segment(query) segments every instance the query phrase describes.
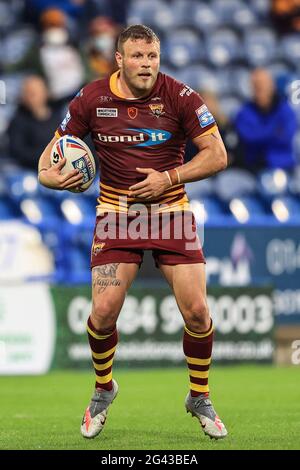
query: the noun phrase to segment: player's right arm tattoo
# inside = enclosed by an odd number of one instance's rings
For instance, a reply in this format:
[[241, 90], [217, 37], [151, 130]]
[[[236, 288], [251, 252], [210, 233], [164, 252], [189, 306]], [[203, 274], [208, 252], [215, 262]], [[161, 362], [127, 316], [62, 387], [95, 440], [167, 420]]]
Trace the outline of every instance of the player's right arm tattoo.
[[98, 266], [93, 269], [92, 280], [93, 288], [97, 289], [97, 293], [99, 294], [105, 291], [108, 286], [114, 286], [116, 287], [121, 285], [121, 280], [117, 278], [117, 270], [120, 263], [112, 263], [109, 264]]

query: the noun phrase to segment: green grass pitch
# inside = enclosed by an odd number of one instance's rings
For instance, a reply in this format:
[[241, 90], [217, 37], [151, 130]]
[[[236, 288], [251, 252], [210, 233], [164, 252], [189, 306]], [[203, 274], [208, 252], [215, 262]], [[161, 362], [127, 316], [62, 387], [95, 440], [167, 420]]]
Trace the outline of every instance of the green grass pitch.
[[147, 450], [258, 449], [300, 449], [300, 392], [299, 367], [278, 368], [269, 366], [214, 366], [210, 374], [211, 396], [216, 409], [227, 426], [230, 435], [222, 441], [211, 440], [203, 434], [197, 420], [185, 412], [184, 399], [188, 389], [187, 371], [183, 368], [166, 369], [133, 370], [115, 369], [114, 376], [120, 385], [119, 394], [110, 409], [105, 428], [99, 436], [89, 441], [81, 437], [79, 429], [83, 412], [89, 401], [94, 382], [93, 373], [62, 371], [34, 377], [0, 377], [0, 420], [0, 449], [48, 449]]

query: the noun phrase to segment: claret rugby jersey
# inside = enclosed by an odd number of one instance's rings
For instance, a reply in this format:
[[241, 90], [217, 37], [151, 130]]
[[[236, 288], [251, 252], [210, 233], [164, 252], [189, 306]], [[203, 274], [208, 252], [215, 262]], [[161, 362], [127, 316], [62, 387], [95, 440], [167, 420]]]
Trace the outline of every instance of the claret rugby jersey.
[[[199, 95], [189, 87], [162, 73], [159, 73], [155, 85], [148, 96], [140, 99], [126, 99], [119, 92], [117, 86], [117, 72], [110, 77], [92, 82], [83, 88], [71, 102], [68, 113], [56, 132], [57, 138], [68, 133], [82, 138], [90, 132], [94, 143], [100, 165], [100, 186], [99, 209], [108, 210], [126, 211], [128, 206], [138, 200], [128, 197], [129, 187], [146, 178], [146, 175], [137, 172], [136, 167], [152, 168], [160, 172], [181, 166], [184, 162], [184, 153], [186, 140], [214, 132], [216, 125], [215, 120]], [[145, 204], [163, 204], [171, 211], [186, 209], [188, 202], [183, 183], [170, 188], [158, 198]], [[139, 197], [138, 202], [143, 202]]]

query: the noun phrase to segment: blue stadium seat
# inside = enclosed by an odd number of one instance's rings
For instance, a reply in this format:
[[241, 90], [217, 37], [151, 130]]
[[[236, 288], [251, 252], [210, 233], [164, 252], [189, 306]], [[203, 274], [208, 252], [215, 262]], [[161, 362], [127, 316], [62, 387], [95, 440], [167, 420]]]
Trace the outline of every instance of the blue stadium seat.
[[0, 221], [13, 219], [20, 218], [21, 214], [13, 203], [8, 197], [2, 196], [0, 194]]
[[10, 74], [5, 74], [1, 76], [1, 80], [5, 83], [6, 95], [6, 104], [18, 104], [21, 91], [22, 84], [25, 77], [25, 73], [14, 73]]
[[272, 61], [276, 59], [278, 55], [277, 40], [275, 33], [271, 29], [267, 28], [258, 27], [252, 29], [245, 34], [244, 41], [244, 51], [245, 57], [250, 65], [256, 67], [264, 66], [268, 64]]
[[211, 5], [212, 9], [219, 14], [222, 24], [230, 24], [232, 23], [232, 19], [236, 11], [240, 10], [240, 9], [243, 4], [240, 0], [212, 0]]
[[240, 196], [236, 197], [229, 201], [229, 208], [232, 214], [238, 222], [243, 224], [248, 222], [252, 223], [257, 222], [264, 223], [273, 216], [269, 214], [264, 205], [260, 199], [257, 195], [249, 195], [247, 196]]
[[242, 66], [236, 66], [228, 67], [219, 73], [224, 75], [224, 79], [228, 84], [228, 89], [227, 94], [236, 95], [242, 99], [246, 100], [250, 99], [251, 95], [252, 95], [250, 83], [250, 72], [248, 67]]
[[205, 44], [205, 48], [207, 60], [214, 66], [218, 67], [222, 67], [234, 62], [241, 57], [241, 48], [240, 41], [238, 37], [233, 30], [229, 29], [220, 29], [211, 34], [206, 35]]
[[36, 173], [31, 171], [18, 170], [10, 172], [4, 175], [6, 180], [8, 195], [14, 200], [19, 201], [26, 197], [30, 197], [34, 196], [38, 194], [40, 185], [38, 184], [37, 175]]
[[197, 91], [202, 90], [209, 90], [214, 92], [218, 92], [219, 88], [219, 83], [217, 74], [210, 68], [202, 65], [195, 65], [180, 69], [178, 74], [179, 80], [185, 83]]
[[241, 107], [243, 102], [243, 100], [236, 96], [232, 95], [227, 95], [229, 96], [220, 96], [219, 101], [220, 107], [224, 115], [228, 116], [233, 121], [237, 113]]
[[295, 196], [285, 195], [287, 196], [282, 196], [274, 198], [271, 202], [271, 208], [274, 215], [279, 222], [283, 223], [288, 222], [293, 222], [300, 223], [300, 198]]
[[26, 27], [21, 28], [23, 29], [16, 30], [7, 35], [2, 42], [1, 52], [1, 56], [2, 62], [4, 66], [11, 66], [20, 62], [26, 55], [29, 51], [33, 44], [36, 39], [36, 34], [32, 28]]
[[231, 22], [232, 26], [233, 26], [241, 30], [245, 30], [245, 29], [254, 27], [257, 23], [257, 19], [255, 11], [251, 7], [251, 2], [249, 2], [249, 5], [242, 4], [234, 10], [232, 15]]
[[95, 216], [95, 202], [90, 200], [79, 194], [74, 195], [70, 194], [60, 202], [60, 208], [63, 218], [70, 224], [75, 226], [79, 226], [86, 223], [90, 221], [94, 222]]
[[195, 216], [196, 221], [198, 225], [208, 222], [209, 223], [219, 223], [225, 221], [229, 214], [226, 210], [224, 205], [220, 202], [216, 196], [202, 196], [198, 198], [192, 198], [190, 201], [191, 208]]
[[162, 55], [172, 66], [179, 67], [186, 66], [192, 63], [200, 60], [202, 56], [203, 47], [199, 37], [195, 32], [188, 30], [184, 29], [180, 29], [168, 33], [165, 39], [162, 43]]
[[217, 175], [215, 179], [215, 189], [216, 193], [221, 200], [227, 203], [233, 198], [245, 196], [252, 195], [256, 193], [257, 187], [256, 178], [249, 172], [247, 170], [231, 168], [224, 172]]
[[[169, 15], [166, 12], [166, 5], [164, 1], [158, 0], [151, 0], [149, 3], [149, 0], [134, 0], [130, 2], [127, 18], [127, 24], [143, 24], [155, 26], [156, 24], [157, 15], [160, 11], [164, 12], [163, 16]], [[168, 22], [168, 18], [164, 21]], [[170, 17], [173, 15], [170, 13]]]
[[283, 195], [287, 193], [288, 189], [288, 183], [289, 177], [286, 171], [282, 169], [267, 169], [259, 173], [258, 178], [258, 189], [261, 195], [264, 199], [268, 201], [275, 196]]
[[300, 35], [298, 34], [292, 34], [288, 36], [287, 36], [282, 39], [281, 46], [281, 53], [282, 57], [287, 59], [291, 62], [297, 67], [299, 67], [300, 59]]
[[221, 19], [218, 13], [218, 11], [214, 10], [210, 4], [198, 2], [191, 2], [190, 7], [185, 9], [188, 10], [190, 19], [190, 24], [199, 30], [201, 33], [206, 34], [209, 32], [213, 33], [216, 28], [221, 24]]
[[[300, 197], [300, 160], [299, 163], [297, 167], [295, 169], [292, 175], [289, 177], [288, 182], [288, 187], [289, 193], [292, 195], [296, 195], [299, 199]], [[300, 140], [300, 134], [299, 136], [299, 142]], [[300, 142], [299, 145], [300, 147]]]
[[48, 227], [57, 227], [57, 231], [60, 228], [62, 220], [56, 206], [52, 202], [52, 201], [38, 196], [36, 197], [24, 197], [20, 202], [20, 210], [26, 220], [30, 223], [34, 225]]
[[258, 19], [262, 21], [263, 22], [268, 21], [270, 16], [270, 10], [271, 4], [270, 0], [251, 0], [251, 2], [249, 2], [249, 6], [255, 13]]
[[190, 183], [185, 184], [185, 189], [190, 200], [191, 199], [198, 199], [205, 196], [210, 196], [214, 194], [214, 188], [215, 184], [213, 178], [209, 178], [201, 181], [197, 181]]

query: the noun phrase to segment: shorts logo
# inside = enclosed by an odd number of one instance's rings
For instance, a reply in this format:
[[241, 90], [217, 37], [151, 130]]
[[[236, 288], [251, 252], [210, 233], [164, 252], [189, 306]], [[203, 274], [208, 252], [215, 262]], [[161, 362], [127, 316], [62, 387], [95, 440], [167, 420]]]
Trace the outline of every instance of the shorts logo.
[[134, 107], [130, 107], [127, 109], [128, 115], [131, 119], [135, 119], [136, 118], [138, 113], [138, 109]]
[[100, 242], [102, 243], [93, 243], [92, 252], [95, 257], [99, 252], [101, 252], [105, 245], [105, 242]]
[[195, 111], [199, 121], [201, 128], [204, 128], [211, 124], [215, 122], [215, 120], [213, 116], [208, 109], [206, 105], [203, 105]]
[[158, 118], [166, 112], [163, 111], [164, 105], [162, 104], [151, 104], [149, 105], [151, 112], [150, 114], [153, 115]]
[[113, 117], [118, 117], [118, 109], [116, 108], [96, 108], [96, 113], [97, 117], [108, 117], [106, 118]]

